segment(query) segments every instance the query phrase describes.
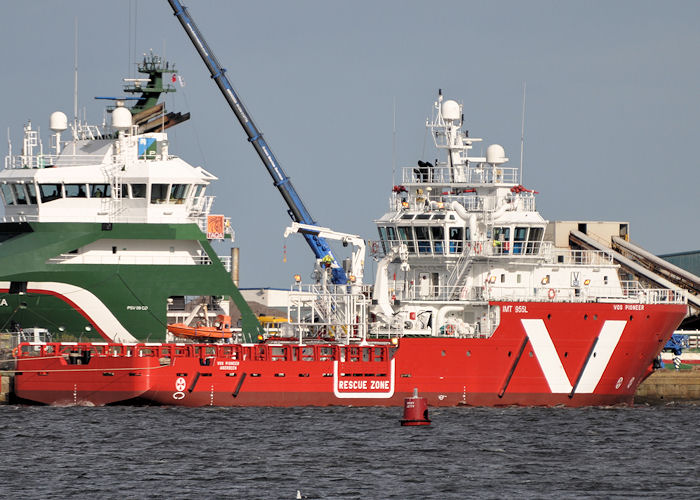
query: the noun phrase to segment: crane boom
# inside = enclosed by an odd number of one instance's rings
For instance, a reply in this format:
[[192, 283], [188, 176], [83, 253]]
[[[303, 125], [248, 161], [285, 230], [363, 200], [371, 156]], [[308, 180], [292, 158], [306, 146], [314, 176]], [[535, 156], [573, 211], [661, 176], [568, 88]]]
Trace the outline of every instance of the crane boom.
[[[240, 123], [271, 177], [289, 208], [288, 213], [294, 222], [311, 225], [317, 225], [313, 219], [268, 145], [264, 139], [262, 133], [256, 126], [237, 93], [226, 76], [226, 70], [221, 66], [185, 7], [179, 0], [168, 0], [174, 12], [208, 69], [212, 78], [216, 83]], [[317, 259], [321, 259], [328, 255], [331, 259], [332, 281], [338, 284], [343, 284], [347, 282], [347, 277], [343, 269], [338, 263], [329, 246], [324, 238], [313, 234], [303, 234], [304, 237]]]

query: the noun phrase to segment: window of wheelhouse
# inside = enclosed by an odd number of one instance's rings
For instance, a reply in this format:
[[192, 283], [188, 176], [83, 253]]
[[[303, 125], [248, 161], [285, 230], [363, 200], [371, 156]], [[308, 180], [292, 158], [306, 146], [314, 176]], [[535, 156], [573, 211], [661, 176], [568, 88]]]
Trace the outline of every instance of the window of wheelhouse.
[[139, 199], [143, 199], [147, 197], [147, 184], [130, 184], [131, 194], [131, 198]]
[[493, 246], [495, 254], [505, 254], [509, 253], [510, 247], [510, 227], [494, 227], [493, 232]]
[[89, 189], [90, 197], [93, 198], [111, 197], [111, 184], [89, 184]]
[[197, 198], [201, 196], [205, 187], [205, 185], [199, 184], [195, 187], [194, 191], [193, 198]]
[[36, 189], [35, 185], [32, 183], [26, 185], [28, 195], [29, 203], [32, 204], [37, 204], [37, 196]]
[[151, 189], [151, 204], [161, 204], [167, 202], [168, 192], [168, 184], [152, 184]]
[[541, 243], [543, 237], [544, 229], [540, 227], [530, 227], [528, 242], [526, 249], [526, 253], [538, 254], [540, 249]]
[[441, 226], [432, 226], [430, 229], [432, 238], [433, 246], [433, 250], [435, 254], [443, 254], [444, 248], [444, 228]]
[[62, 197], [62, 184], [39, 184], [39, 189], [42, 203], [49, 202], [58, 199]]
[[422, 254], [425, 253], [431, 253], [431, 244], [429, 230], [428, 226], [416, 226], [415, 231], [416, 241], [417, 239], [418, 252]]
[[187, 191], [188, 185], [186, 184], [172, 184], [170, 190], [170, 194], [169, 203], [181, 204], [184, 203]]
[[86, 184], [65, 184], [64, 186], [67, 199], [68, 198], [86, 198], [87, 196]]
[[6, 206], [10, 206], [15, 205], [15, 201], [14, 196], [10, 187], [10, 185], [4, 184], [1, 187], [3, 198], [4, 198], [4, 202]]
[[401, 241], [406, 244], [408, 249], [408, 253], [415, 253], [415, 247], [413, 235], [413, 228], [409, 226], [399, 226], [398, 230]]
[[449, 249], [450, 253], [461, 253], [463, 249], [463, 227], [450, 227], [448, 231], [449, 231]]
[[528, 231], [528, 227], [516, 227], [514, 232], [513, 253], [518, 254], [524, 253], [526, 244]]
[[24, 185], [20, 184], [13, 184], [11, 186], [14, 193], [16, 201], [18, 205], [27, 205], [27, 198], [25, 190]]
[[381, 242], [382, 248], [384, 253], [387, 253], [388, 250], [387, 245], [387, 239], [386, 228], [381, 226], [378, 227], [379, 237]]

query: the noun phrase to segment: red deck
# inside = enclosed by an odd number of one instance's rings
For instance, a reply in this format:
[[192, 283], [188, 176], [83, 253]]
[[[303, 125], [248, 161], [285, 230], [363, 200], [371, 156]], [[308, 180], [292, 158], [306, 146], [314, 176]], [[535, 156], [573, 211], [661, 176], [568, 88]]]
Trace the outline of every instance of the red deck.
[[[631, 404], [637, 386], [686, 312], [686, 305], [661, 305], [541, 303], [498, 303], [501, 307], [501, 323], [491, 338], [400, 338], [395, 345], [387, 341], [361, 345], [277, 343], [208, 345], [198, 344], [173, 344], [128, 346], [110, 345], [99, 351], [87, 343], [72, 347], [79, 350], [90, 349], [94, 352], [87, 365], [56, 365], [65, 359], [33, 358], [31, 349], [25, 346], [17, 364], [23, 375], [16, 378], [16, 393], [22, 398], [48, 403], [71, 400], [75, 385], [81, 398], [96, 404], [115, 403], [120, 392], [160, 404], [194, 406], [268, 406], [385, 405], [400, 406], [416, 387], [432, 406], [479, 405], [564, 405], [571, 406]], [[48, 374], [27, 376], [29, 367]], [[142, 375], [123, 375], [141, 370]]]

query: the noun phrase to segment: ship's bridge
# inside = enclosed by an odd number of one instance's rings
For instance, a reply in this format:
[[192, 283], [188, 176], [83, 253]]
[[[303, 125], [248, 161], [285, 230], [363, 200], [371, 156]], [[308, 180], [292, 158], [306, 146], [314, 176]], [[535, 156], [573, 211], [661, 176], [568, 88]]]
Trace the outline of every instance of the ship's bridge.
[[[44, 154], [36, 132], [29, 124], [25, 129], [25, 139], [22, 154], [6, 156], [5, 169], [0, 174], [0, 192], [5, 210], [4, 222], [32, 221], [45, 222], [119, 222], [142, 223], [198, 223], [204, 230], [214, 197], [205, 195], [207, 187], [216, 177], [201, 167], [195, 167], [169, 153], [167, 133], [152, 133], [138, 134], [135, 126], [120, 133], [104, 131], [98, 128], [82, 127], [79, 139], [63, 142], [57, 136], [52, 154]], [[226, 233], [232, 234], [230, 223], [225, 223]]]

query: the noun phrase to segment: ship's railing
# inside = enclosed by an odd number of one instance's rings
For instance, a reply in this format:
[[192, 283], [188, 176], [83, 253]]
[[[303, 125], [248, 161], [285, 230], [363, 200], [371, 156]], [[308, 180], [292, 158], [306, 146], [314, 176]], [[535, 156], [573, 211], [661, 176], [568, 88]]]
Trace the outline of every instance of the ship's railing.
[[554, 249], [551, 254], [551, 262], [554, 264], [591, 266], [604, 265], [612, 265], [614, 261], [612, 257], [609, 253], [601, 251], [585, 250]]
[[[110, 217], [108, 214], [100, 215], [51, 215], [46, 212], [40, 215], [36, 214], [4, 215], [0, 217], [0, 221], [5, 222], [63, 222], [86, 223], [97, 223], [110, 222], [114, 223], [169, 224], [197, 224], [202, 231], [206, 233], [206, 217], [178, 216], [139, 216], [119, 214]], [[234, 231], [231, 227], [229, 217], [225, 217], [225, 230], [226, 234], [234, 235]]]
[[215, 196], [200, 196], [193, 199], [192, 206], [190, 210], [193, 216], [205, 216], [209, 214], [215, 198]]
[[427, 213], [439, 213], [450, 208], [451, 203], [455, 201], [459, 203], [469, 212], [492, 212], [498, 209], [503, 203], [517, 203], [517, 210], [531, 212], [536, 210], [536, 198], [530, 193], [513, 193], [504, 199], [493, 196], [478, 196], [468, 193], [461, 193], [457, 191], [431, 192], [425, 191], [421, 194], [414, 193], [398, 194], [391, 199], [390, 209], [394, 211], [411, 210], [425, 211]]
[[482, 286], [414, 286], [404, 287], [404, 282], [397, 282], [395, 296], [397, 300], [407, 300], [444, 301], [448, 300], [471, 301], [525, 301], [540, 302], [544, 301], [557, 302], [616, 302], [638, 304], [684, 304], [687, 300], [685, 293], [666, 289], [647, 289], [632, 285], [631, 282], [623, 287], [609, 286], [554, 287], [545, 285], [536, 287], [520, 286], [498, 286], [490, 284]]
[[491, 240], [477, 241], [417, 239], [405, 240], [372, 240], [368, 242], [368, 247], [372, 256], [383, 257], [394, 247], [403, 244], [407, 246], [409, 255], [413, 256], [417, 255], [425, 257], [435, 256], [440, 257], [452, 257], [459, 258], [465, 253], [473, 257], [510, 257], [514, 256], [523, 257], [546, 257], [552, 255], [552, 243], [547, 241], [530, 242], [526, 241], [509, 244]]
[[[48, 264], [84, 264], [107, 265], [211, 265], [213, 261], [207, 256], [196, 256], [174, 255], [160, 254], [162, 255], [135, 255], [113, 254], [62, 254], [58, 256], [48, 259]], [[231, 270], [231, 256], [217, 256], [228, 272]]]
[[368, 316], [368, 308], [371, 301], [371, 285], [358, 285], [300, 284], [292, 287], [289, 297], [288, 315], [289, 323], [295, 330], [295, 336], [324, 338], [329, 336], [350, 341], [354, 339], [364, 338], [367, 334]]
[[26, 168], [33, 169], [38, 169], [56, 166], [78, 166], [99, 165], [104, 163], [105, 155], [89, 155], [85, 154], [77, 155], [55, 155], [44, 154], [40, 155], [14, 155], [5, 157], [5, 169], [22, 169]]
[[430, 183], [443, 185], [454, 183], [483, 184], [519, 184], [519, 169], [508, 167], [497, 167], [485, 166], [480, 168], [475, 166], [466, 167], [462, 166], [454, 167], [445, 166], [427, 167], [422, 168], [418, 166], [413, 167], [402, 167], [402, 184], [412, 184], [419, 183], [430, 184]]

